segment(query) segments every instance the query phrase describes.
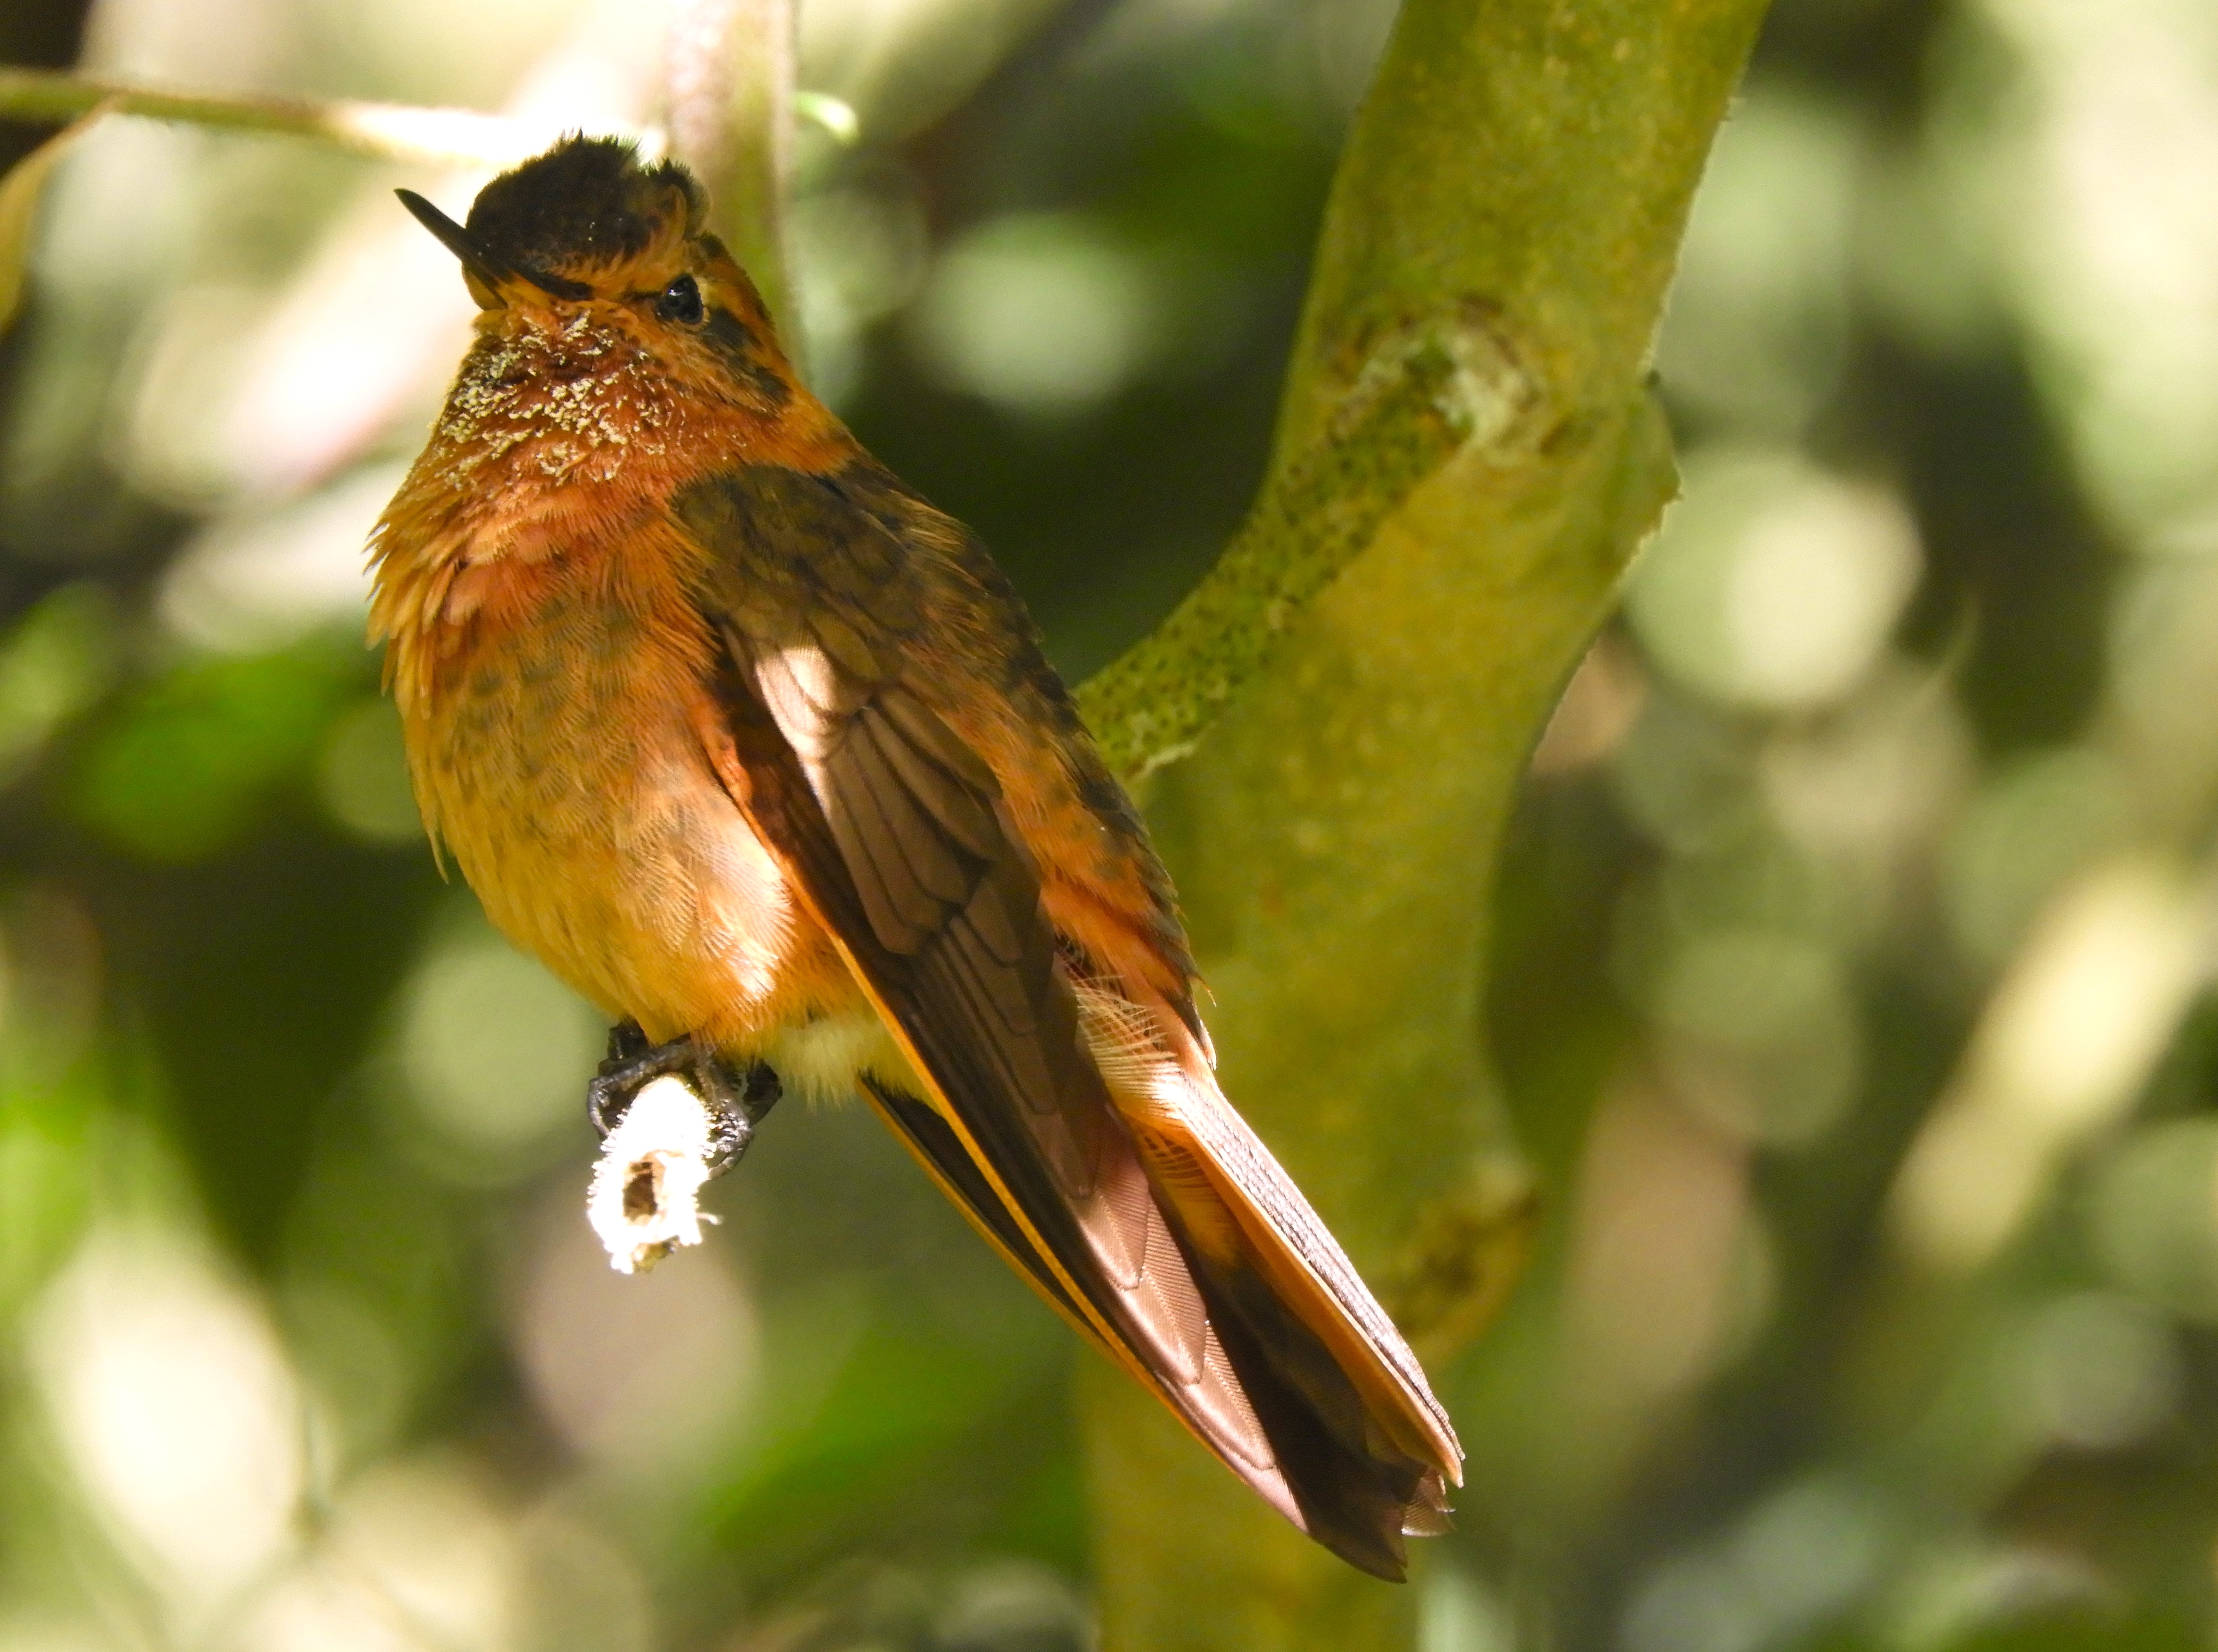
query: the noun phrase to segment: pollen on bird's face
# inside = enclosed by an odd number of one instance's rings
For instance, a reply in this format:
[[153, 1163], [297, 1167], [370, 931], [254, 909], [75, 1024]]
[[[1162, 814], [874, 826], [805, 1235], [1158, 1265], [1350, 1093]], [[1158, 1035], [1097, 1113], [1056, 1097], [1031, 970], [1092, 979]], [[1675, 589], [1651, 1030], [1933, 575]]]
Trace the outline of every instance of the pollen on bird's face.
[[626, 454], [660, 453], [685, 440], [686, 402], [649, 354], [590, 308], [499, 312], [463, 363], [438, 423], [437, 442], [459, 486], [490, 466], [560, 483], [614, 480]]

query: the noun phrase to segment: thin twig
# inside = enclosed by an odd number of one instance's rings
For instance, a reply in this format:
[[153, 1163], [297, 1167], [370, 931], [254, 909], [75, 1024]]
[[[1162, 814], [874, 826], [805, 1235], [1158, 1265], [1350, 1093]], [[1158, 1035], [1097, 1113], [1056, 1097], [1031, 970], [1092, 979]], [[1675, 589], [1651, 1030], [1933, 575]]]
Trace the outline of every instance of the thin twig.
[[548, 146], [563, 128], [468, 110], [412, 107], [353, 100], [318, 101], [173, 90], [58, 71], [0, 67], [0, 117], [22, 121], [67, 121], [104, 104], [121, 114], [224, 129], [302, 137], [368, 158], [448, 167], [496, 168], [516, 164]]

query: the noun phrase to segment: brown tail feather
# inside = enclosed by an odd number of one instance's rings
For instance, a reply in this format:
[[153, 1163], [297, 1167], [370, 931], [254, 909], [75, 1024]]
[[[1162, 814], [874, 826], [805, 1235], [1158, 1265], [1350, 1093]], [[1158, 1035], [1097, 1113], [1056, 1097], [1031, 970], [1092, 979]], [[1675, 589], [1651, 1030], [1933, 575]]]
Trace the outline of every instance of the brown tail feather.
[[1366, 1573], [1397, 1582], [1406, 1576], [1405, 1531], [1437, 1529], [1445, 1517], [1445, 1488], [1440, 1470], [1406, 1454], [1384, 1436], [1372, 1411], [1326, 1344], [1258, 1273], [1238, 1264], [1218, 1264], [1188, 1250], [1188, 1259], [1215, 1326], [1301, 1513], [1296, 1523], [1327, 1548]]
[[[1189, 1061], [1174, 1086], [1175, 1104], [1155, 1106], [1140, 1129], [1151, 1163], [1177, 1166], [1161, 1184], [1182, 1204], [1194, 1204], [1193, 1183], [1205, 1183], [1211, 1208], [1204, 1219], [1208, 1228], [1232, 1226], [1240, 1236], [1236, 1253], [1289, 1314], [1322, 1341], [1391, 1451], [1434, 1469], [1430, 1502], [1434, 1520], [1445, 1518], [1445, 1487], [1460, 1483], [1461, 1447], [1415, 1355], [1298, 1188], [1217, 1089], [1212, 1075], [1197, 1061]], [[1419, 1530], [1428, 1522], [1415, 1511], [1404, 1529]]]
[[[1213, 1261], [1189, 1235], [1175, 1200], [1153, 1182], [1135, 1178], [1140, 1162], [1127, 1140], [1124, 1175], [1105, 1174], [1104, 1186], [1127, 1180], [1154, 1208], [1137, 1212], [1131, 1197], [1080, 1200], [1071, 1212], [1092, 1238], [1063, 1247], [1060, 1270], [1049, 1265], [997, 1198], [947, 1123], [929, 1104], [870, 1082], [871, 1098], [976, 1225], [1068, 1320], [1155, 1389], [1193, 1433], [1296, 1525], [1361, 1570], [1396, 1581], [1407, 1572], [1402, 1534], [1446, 1530], [1445, 1485], [1439, 1469], [1397, 1448], [1327, 1344], [1256, 1271], [1239, 1260]], [[1145, 1264], [1118, 1281], [1106, 1278], [1098, 1253], [1149, 1250], [1131, 1241], [1131, 1228], [1152, 1227], [1175, 1241], [1174, 1254], [1155, 1246]], [[1096, 1313], [1083, 1313], [1059, 1283], [1058, 1274], [1075, 1278]], [[1019, 1185], [1033, 1181], [1004, 1161], [1003, 1172]]]

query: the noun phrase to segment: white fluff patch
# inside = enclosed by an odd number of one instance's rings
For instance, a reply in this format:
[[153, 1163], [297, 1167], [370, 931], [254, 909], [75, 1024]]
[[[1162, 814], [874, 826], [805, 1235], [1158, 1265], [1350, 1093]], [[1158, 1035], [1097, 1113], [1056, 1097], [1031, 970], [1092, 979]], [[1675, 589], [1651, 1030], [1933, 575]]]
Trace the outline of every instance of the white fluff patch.
[[866, 1071], [883, 1078], [910, 1094], [926, 1093], [877, 1015], [867, 1011], [845, 1015], [826, 1016], [778, 1031], [761, 1053], [778, 1073], [788, 1097], [800, 1097], [811, 1105], [842, 1100], [856, 1092], [858, 1074]]
[[710, 1172], [711, 1134], [709, 1112], [691, 1086], [674, 1076], [664, 1075], [645, 1086], [605, 1140], [587, 1196], [587, 1219], [608, 1252], [614, 1270], [624, 1274], [645, 1271], [677, 1248], [702, 1243], [702, 1224], [716, 1220], [698, 1210], [698, 1196]]

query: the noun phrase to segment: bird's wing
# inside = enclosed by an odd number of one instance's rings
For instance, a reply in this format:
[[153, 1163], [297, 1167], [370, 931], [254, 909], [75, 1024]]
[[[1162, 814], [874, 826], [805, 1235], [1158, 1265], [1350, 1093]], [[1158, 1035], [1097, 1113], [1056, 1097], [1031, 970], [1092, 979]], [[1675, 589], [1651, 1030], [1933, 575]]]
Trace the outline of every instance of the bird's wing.
[[1381, 1441], [1325, 1344], [1279, 1303], [1267, 1279], [1203, 1253], [1172, 1199], [1158, 1197], [1144, 1154], [1086, 1047], [1075, 994], [1041, 900], [1039, 877], [989, 768], [937, 711], [913, 645], [925, 618], [898, 531], [830, 478], [762, 466], [719, 474], [679, 497], [676, 517], [705, 554], [697, 599], [728, 657], [718, 706], [703, 739], [727, 789], [846, 959], [930, 1093], [912, 1098], [881, 1082], [867, 1086], [889, 1121], [982, 1232], [1090, 1340], [1161, 1395], [1193, 1432], [1286, 1516], [1366, 1570], [1398, 1577], [1403, 1525], [1424, 1523], [1438, 1503], [1438, 1473]]

